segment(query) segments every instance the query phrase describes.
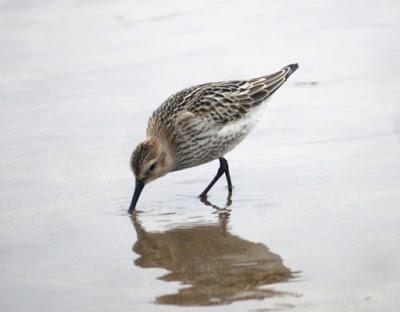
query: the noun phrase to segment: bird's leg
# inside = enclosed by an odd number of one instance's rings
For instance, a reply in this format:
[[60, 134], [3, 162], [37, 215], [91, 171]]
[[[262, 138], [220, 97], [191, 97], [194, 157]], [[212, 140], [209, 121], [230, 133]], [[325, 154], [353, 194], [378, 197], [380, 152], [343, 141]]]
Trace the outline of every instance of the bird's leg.
[[220, 165], [220, 166], [215, 177], [213, 179], [205, 189], [200, 195], [200, 197], [205, 197], [210, 189], [211, 189], [221, 176], [225, 173], [227, 180], [229, 193], [231, 194], [232, 190], [232, 186], [230, 174], [227, 160], [225, 158], [221, 157], [220, 159], [219, 157]]
[[220, 159], [220, 166], [224, 168], [223, 169], [225, 173], [227, 181], [229, 194], [233, 193], [232, 192], [232, 184], [229, 169], [228, 163], [226, 159], [222, 157]]
[[201, 198], [205, 197], [210, 189], [211, 189], [218, 180], [223, 174], [224, 173], [224, 169], [220, 166], [215, 177], [213, 179], [200, 195]]

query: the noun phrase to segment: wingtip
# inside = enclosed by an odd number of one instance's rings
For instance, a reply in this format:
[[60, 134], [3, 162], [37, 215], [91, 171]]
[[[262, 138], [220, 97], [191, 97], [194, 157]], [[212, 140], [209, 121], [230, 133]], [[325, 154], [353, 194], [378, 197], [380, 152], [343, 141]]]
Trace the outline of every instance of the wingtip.
[[292, 73], [296, 71], [299, 67], [298, 63], [294, 63], [289, 65], [288, 66], [286, 66], [290, 68]]

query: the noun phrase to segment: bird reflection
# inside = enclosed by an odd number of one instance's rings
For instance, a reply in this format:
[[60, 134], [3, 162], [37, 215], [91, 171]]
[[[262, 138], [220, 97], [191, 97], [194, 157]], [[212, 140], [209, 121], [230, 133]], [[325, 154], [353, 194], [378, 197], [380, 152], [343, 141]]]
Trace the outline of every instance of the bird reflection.
[[[132, 221], [137, 234], [137, 240], [132, 249], [140, 257], [133, 262], [138, 266], [144, 268], [161, 268], [166, 269], [168, 273], [158, 278], [165, 281], [178, 281], [185, 285], [175, 293], [160, 296], [155, 299], [155, 303], [185, 306], [229, 304], [236, 301], [254, 299], [261, 299], [292, 294], [286, 293], [261, 286], [287, 281], [293, 277], [292, 271], [284, 265], [280, 256], [271, 252], [266, 246], [260, 243], [254, 243], [231, 234], [227, 229], [230, 213], [229, 209], [224, 209], [217, 209], [219, 219], [218, 223], [170, 229], [164, 232], [147, 232], [141, 224], [136, 213], [132, 214]], [[228, 199], [227, 208], [231, 204]]]

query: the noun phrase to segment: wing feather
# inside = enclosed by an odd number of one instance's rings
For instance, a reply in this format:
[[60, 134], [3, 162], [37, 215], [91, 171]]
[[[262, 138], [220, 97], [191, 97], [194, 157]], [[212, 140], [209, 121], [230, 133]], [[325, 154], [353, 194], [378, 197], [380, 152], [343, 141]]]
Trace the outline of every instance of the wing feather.
[[287, 79], [297, 68], [293, 68], [293, 65], [290, 65], [273, 74], [253, 79], [240, 81], [231, 81], [211, 83], [203, 85], [192, 94], [185, 106], [184, 111], [193, 113], [195, 116], [204, 118], [213, 123], [223, 125], [229, 122], [237, 120], [241, 118], [270, 97]]

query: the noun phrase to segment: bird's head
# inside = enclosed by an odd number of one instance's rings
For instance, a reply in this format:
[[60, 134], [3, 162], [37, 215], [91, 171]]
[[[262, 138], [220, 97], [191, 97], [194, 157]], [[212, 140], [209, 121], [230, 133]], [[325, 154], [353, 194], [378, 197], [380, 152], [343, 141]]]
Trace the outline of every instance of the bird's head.
[[145, 185], [171, 171], [173, 167], [173, 160], [169, 151], [163, 143], [155, 139], [149, 138], [140, 143], [133, 152], [130, 161], [130, 165], [136, 179], [136, 184], [134, 193], [129, 210], [130, 214], [134, 210], [140, 195]]

